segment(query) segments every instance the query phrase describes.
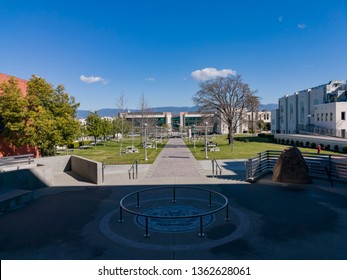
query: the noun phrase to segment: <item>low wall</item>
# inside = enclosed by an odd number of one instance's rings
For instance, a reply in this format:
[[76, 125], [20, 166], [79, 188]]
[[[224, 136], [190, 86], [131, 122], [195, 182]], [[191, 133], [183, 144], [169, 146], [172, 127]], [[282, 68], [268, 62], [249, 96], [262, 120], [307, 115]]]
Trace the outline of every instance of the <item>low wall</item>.
[[85, 178], [91, 182], [97, 184], [102, 184], [102, 163], [90, 160], [77, 156], [72, 155], [71, 158], [71, 170], [81, 176]]
[[330, 150], [334, 151], [334, 146], [337, 145], [339, 146], [339, 151], [342, 151], [342, 147], [347, 146], [347, 139], [330, 137], [318, 136], [301, 135], [297, 134], [276, 134], [275, 133], [274, 138], [278, 140], [283, 140], [281, 139], [292, 141], [290, 140], [297, 141], [301, 141], [304, 143], [304, 147], [306, 142], [315, 143], [318, 147], [318, 144], [323, 144], [325, 147], [328, 143], [330, 146]]
[[0, 173], [0, 188], [14, 188], [19, 189], [32, 190], [52, 186], [54, 185], [54, 172], [52, 168], [41, 165], [32, 164], [28, 165], [21, 165], [19, 169], [8, 168], [3, 170], [4, 172]]
[[40, 165], [43, 165], [47, 167], [52, 168], [54, 172], [60, 172], [71, 171], [71, 164], [70, 155], [65, 155], [67, 156], [54, 156], [50, 157], [36, 158], [34, 159], [34, 163], [36, 163]]
[[4, 166], [0, 168], [0, 188], [16, 188], [30, 190], [46, 187], [54, 186], [54, 179], [55, 173], [70, 171], [72, 171], [89, 181], [96, 184], [102, 184], [102, 163], [90, 160], [81, 157], [68, 155], [66, 156], [59, 156], [40, 158], [35, 158], [34, 162], [30, 164], [12, 165]]

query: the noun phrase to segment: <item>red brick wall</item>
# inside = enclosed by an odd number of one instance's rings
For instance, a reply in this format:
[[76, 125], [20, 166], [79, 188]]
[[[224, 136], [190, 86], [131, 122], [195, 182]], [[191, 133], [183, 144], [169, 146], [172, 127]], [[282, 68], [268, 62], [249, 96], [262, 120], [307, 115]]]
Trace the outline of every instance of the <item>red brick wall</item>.
[[[34, 154], [36, 158], [37, 157], [39, 156], [38, 149], [35, 147], [30, 147], [26, 145], [20, 147], [16, 147], [8, 143], [5, 143], [1, 137], [0, 138], [0, 157], [5, 156], [17, 155], [24, 154]], [[21, 89], [23, 96], [26, 96], [27, 92], [27, 81], [19, 78], [15, 77], [17, 79], [19, 88]], [[0, 84], [5, 81], [8, 81], [11, 77], [12, 76], [8, 75], [0, 73]]]
[[[27, 92], [27, 82], [26, 80], [15, 77], [17, 79], [18, 85], [22, 92], [23, 96], [26, 96]], [[11, 77], [12, 76], [8, 75], [0, 73], [0, 84], [5, 81], [8, 81]]]

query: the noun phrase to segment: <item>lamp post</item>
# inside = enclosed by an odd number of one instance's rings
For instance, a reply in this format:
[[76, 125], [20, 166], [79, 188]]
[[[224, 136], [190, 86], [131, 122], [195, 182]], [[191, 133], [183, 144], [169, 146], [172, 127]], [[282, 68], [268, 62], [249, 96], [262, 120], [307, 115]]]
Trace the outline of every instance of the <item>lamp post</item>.
[[193, 136], [194, 150], [196, 147], [196, 142], [195, 127], [197, 126], [193, 125], [192, 124], [193, 132]]
[[208, 159], [208, 154], [207, 147], [208, 149], [207, 136], [207, 128], [208, 122], [203, 123], [205, 124], [205, 159]]
[[158, 126], [156, 126], [155, 129], [155, 149], [157, 149], [157, 132]]
[[145, 143], [144, 141], [145, 149], [145, 154], [144, 158], [145, 156], [144, 160], [146, 161], [148, 160], [147, 155], [147, 123], [144, 124], [145, 132]]

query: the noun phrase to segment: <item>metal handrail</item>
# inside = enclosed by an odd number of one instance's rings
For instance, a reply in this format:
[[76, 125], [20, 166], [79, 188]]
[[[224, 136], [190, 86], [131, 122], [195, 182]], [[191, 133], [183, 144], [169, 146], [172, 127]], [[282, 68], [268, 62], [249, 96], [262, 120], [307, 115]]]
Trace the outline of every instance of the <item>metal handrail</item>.
[[[333, 186], [333, 179], [337, 180], [346, 181], [347, 179], [347, 157], [342, 155], [320, 154], [314, 153], [302, 152], [302, 155], [306, 162], [308, 166], [310, 175], [316, 177], [325, 178], [329, 179], [331, 185]], [[272, 172], [272, 170], [275, 165], [277, 160], [283, 151], [273, 150], [268, 150], [261, 153], [258, 153], [258, 157], [251, 158], [245, 161], [246, 173], [246, 181], [255, 182], [264, 176]]]
[[34, 154], [24, 154], [22, 155], [18, 155], [2, 157], [0, 159], [0, 165], [12, 165], [24, 163], [31, 164], [31, 162], [34, 162]]
[[131, 167], [128, 171], [129, 176], [129, 180], [132, 179], [137, 179], [138, 177], [138, 159], [135, 159], [135, 160]]
[[[123, 211], [136, 216], [145, 218], [145, 237], [149, 237], [149, 227], [148, 222], [149, 218], [154, 219], [168, 219], [170, 220], [175, 219], [200, 218], [200, 228], [198, 236], [202, 237], [204, 236], [203, 229], [203, 217], [214, 214], [221, 211], [225, 208], [225, 221], [229, 221], [229, 202], [227, 197], [220, 193], [212, 190], [206, 189], [197, 188], [189, 187], [161, 187], [159, 188], [151, 188], [133, 192], [123, 197], [120, 202], [119, 211], [119, 218], [118, 223], [124, 223], [123, 215]], [[182, 216], [171, 216], [151, 215], [144, 213], [143, 210], [137, 211], [132, 210], [125, 206], [125, 203], [127, 199], [136, 195], [136, 208], [141, 208], [140, 198], [140, 194], [146, 192], [151, 192], [160, 190], [164, 189], [172, 189], [172, 203], [176, 203], [176, 190], [185, 189], [190, 189], [190, 190], [206, 192], [209, 194], [209, 202], [208, 207], [212, 207], [212, 194], [216, 195], [220, 197], [224, 200], [219, 207], [213, 210], [198, 214]]]
[[[222, 174], [222, 169], [218, 163], [215, 158], [212, 158], [212, 176], [214, 179], [214, 176], [219, 176], [217, 175], [221, 176]], [[219, 175], [218, 173], [219, 170]]]

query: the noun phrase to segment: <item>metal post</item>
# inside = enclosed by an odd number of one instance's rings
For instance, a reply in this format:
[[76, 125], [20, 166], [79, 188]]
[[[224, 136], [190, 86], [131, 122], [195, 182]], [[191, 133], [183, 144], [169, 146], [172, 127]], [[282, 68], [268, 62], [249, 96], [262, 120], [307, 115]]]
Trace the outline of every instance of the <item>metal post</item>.
[[147, 161], [148, 160], [147, 155], [147, 123], [144, 124], [145, 128], [145, 144], [144, 142], [145, 148], [145, 156], [144, 160]]
[[205, 235], [203, 232], [203, 216], [200, 216], [200, 233], [197, 235], [200, 237], [204, 237]]
[[105, 165], [106, 164], [102, 163], [102, 183], [104, 183], [104, 179], [105, 177], [104, 173]]
[[148, 217], [145, 217], [145, 233], [144, 237], [149, 238], [147, 237], [151, 237], [150, 236], [148, 228]]
[[210, 190], [209, 195], [209, 205], [207, 206], [212, 207], [212, 193]]
[[156, 126], [155, 131], [155, 149], [157, 149], [157, 130], [158, 126]]
[[248, 170], [248, 162], [250, 161], [245, 160], [245, 180], [247, 181], [249, 177]]
[[121, 206], [120, 207], [120, 212], [119, 221], [117, 222], [122, 223], [124, 222], [123, 217], [123, 210]]
[[206, 121], [205, 123], [205, 159], [208, 159], [208, 153], [207, 148], [208, 150], [207, 139], [207, 127], [208, 123]]
[[136, 208], [140, 208], [140, 196], [138, 191], [137, 193], [137, 201]]
[[225, 221], [230, 221], [229, 214], [229, 208], [227, 203], [226, 210], [226, 216]]
[[212, 176], [214, 179], [214, 157], [212, 160]]
[[173, 197], [172, 202], [175, 203], [176, 203], [176, 189], [174, 186], [173, 191]]
[[136, 174], [136, 179], [138, 179], [138, 161], [136, 158], [135, 162]]

